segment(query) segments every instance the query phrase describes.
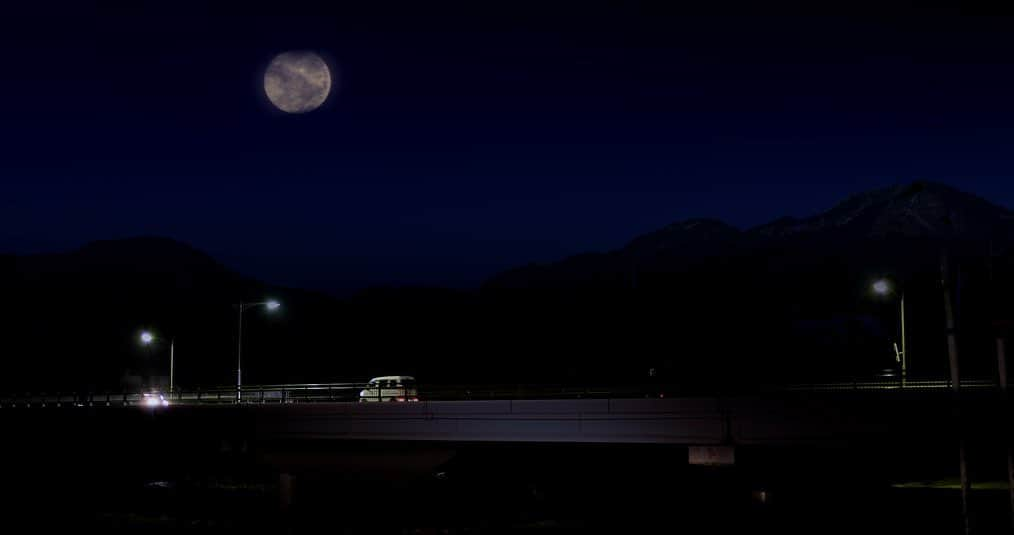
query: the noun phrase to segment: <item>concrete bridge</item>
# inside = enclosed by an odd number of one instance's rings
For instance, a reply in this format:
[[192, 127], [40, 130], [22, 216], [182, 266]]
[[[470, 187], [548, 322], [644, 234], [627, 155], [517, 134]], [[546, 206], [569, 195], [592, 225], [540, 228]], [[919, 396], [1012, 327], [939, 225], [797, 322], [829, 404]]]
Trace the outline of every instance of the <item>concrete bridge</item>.
[[[611, 399], [426, 401], [415, 403], [312, 402], [285, 404], [182, 404], [165, 407], [65, 405], [45, 408], [0, 409], [0, 422], [10, 440], [27, 439], [32, 432], [50, 435], [57, 431], [68, 440], [79, 440], [81, 435], [101, 441], [105, 432], [115, 435], [143, 429], [173, 437], [218, 438], [265, 441], [308, 440], [446, 442], [665, 444], [686, 446], [852, 444], [904, 441], [919, 442], [953, 435], [957, 404], [948, 392], [883, 391], [836, 393], [790, 392], [767, 396]], [[962, 397], [961, 423], [969, 437], [1000, 437], [1006, 430], [1004, 406], [995, 392], [969, 392]]]

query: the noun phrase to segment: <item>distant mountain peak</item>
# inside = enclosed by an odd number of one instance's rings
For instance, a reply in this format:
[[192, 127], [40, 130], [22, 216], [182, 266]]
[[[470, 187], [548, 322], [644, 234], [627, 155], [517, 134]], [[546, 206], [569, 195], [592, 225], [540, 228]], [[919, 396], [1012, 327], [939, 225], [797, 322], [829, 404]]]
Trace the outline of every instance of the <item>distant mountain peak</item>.
[[874, 243], [889, 251], [911, 251], [924, 249], [927, 243], [957, 242], [970, 245], [991, 241], [1001, 250], [1014, 245], [1014, 212], [945, 184], [925, 181], [918, 181], [862, 192], [848, 197], [824, 212], [805, 218], [783, 217], [744, 232], [718, 220], [703, 218], [682, 220], [634, 238], [619, 250], [595, 255], [578, 255], [550, 264], [509, 271], [494, 277], [488, 285], [503, 287], [564, 287], [575, 282], [627, 284], [633, 269], [664, 271], [676, 271], [709, 259], [729, 258], [773, 247], [782, 252], [793, 251], [800, 257], [815, 254], [860, 254]]
[[734, 228], [720, 220], [709, 218], [692, 218], [675, 222], [665, 227], [665, 229], [691, 231], [695, 230], [726, 229]]
[[1008, 210], [976, 196], [943, 184], [923, 180], [864, 192], [850, 196], [826, 211], [808, 218], [782, 218], [755, 228], [749, 232], [768, 238], [781, 238], [820, 232], [834, 232], [860, 238], [917, 237], [944, 238], [954, 237], [987, 239], [998, 231], [997, 222], [1014, 221], [1014, 215]]
[[156, 236], [137, 236], [123, 239], [101, 240], [88, 243], [72, 254], [87, 264], [114, 265], [133, 265], [157, 271], [187, 271], [195, 269], [206, 270], [225, 271], [224, 267], [208, 254], [187, 244], [171, 238]]
[[663, 252], [678, 252], [689, 247], [699, 248], [708, 244], [720, 245], [738, 239], [741, 234], [740, 230], [719, 220], [704, 218], [695, 218], [676, 222], [660, 229], [640, 236], [632, 240], [621, 250], [628, 254], [655, 254]]
[[203, 255], [205, 254], [187, 243], [169, 237], [153, 235], [141, 235], [124, 238], [100, 240], [90, 242], [81, 247], [79, 251], [104, 251], [122, 249], [137, 249], [168, 250]]

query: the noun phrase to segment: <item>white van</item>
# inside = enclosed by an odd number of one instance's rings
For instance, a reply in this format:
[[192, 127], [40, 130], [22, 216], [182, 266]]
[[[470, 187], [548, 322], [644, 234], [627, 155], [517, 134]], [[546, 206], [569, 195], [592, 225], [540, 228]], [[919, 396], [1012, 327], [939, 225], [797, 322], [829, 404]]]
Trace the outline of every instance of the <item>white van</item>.
[[406, 402], [415, 402], [419, 401], [416, 381], [414, 377], [408, 376], [384, 376], [371, 379], [365, 388], [359, 393], [359, 402], [378, 402], [383, 401]]

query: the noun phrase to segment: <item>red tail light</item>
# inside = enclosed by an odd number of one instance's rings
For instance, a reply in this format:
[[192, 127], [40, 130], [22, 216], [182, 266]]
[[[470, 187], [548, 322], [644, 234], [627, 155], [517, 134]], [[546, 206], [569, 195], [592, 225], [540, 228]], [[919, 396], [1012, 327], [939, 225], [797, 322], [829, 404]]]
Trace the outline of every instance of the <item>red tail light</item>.
[[403, 397], [398, 397], [394, 399], [396, 400], [395, 401], [401, 402], [405, 402], [407, 400]]

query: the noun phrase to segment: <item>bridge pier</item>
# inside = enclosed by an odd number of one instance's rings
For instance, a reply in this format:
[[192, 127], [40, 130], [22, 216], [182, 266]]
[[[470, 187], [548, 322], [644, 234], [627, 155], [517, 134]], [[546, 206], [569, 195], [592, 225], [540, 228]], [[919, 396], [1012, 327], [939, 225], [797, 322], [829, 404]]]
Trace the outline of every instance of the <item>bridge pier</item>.
[[688, 461], [690, 465], [721, 466], [730, 466], [735, 465], [735, 446], [729, 445], [722, 445], [718, 446], [692, 446], [688, 447]]
[[223, 438], [220, 440], [219, 453], [241, 455], [246, 455], [249, 451], [249, 440], [244, 438], [232, 437], [230, 438]]
[[278, 473], [278, 503], [280, 523], [285, 533], [292, 533], [293, 529], [293, 516], [291, 511], [294, 498], [294, 493], [295, 479], [292, 473], [283, 471]]
[[288, 512], [293, 502], [294, 476], [288, 472], [279, 472], [278, 477], [278, 490], [279, 506], [283, 513], [283, 514]]

